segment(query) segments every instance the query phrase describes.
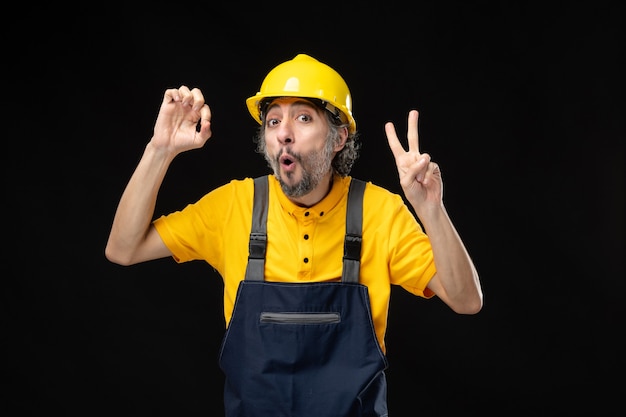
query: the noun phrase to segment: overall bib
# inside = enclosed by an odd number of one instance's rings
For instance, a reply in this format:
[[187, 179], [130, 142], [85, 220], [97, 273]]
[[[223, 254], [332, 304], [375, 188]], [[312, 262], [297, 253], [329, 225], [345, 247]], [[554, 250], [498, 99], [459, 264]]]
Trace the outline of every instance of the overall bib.
[[264, 281], [264, 272], [268, 191], [267, 176], [255, 178], [253, 222], [250, 238], [250, 252], [245, 279], [240, 282], [232, 316], [220, 350], [219, 364], [225, 375], [224, 402], [226, 417], [382, 417], [388, 416], [385, 370], [389, 364], [378, 343], [373, 324], [367, 287], [358, 283], [360, 263], [363, 181], [352, 179], [348, 199], [342, 278], [341, 282], [303, 283], [281, 283]]

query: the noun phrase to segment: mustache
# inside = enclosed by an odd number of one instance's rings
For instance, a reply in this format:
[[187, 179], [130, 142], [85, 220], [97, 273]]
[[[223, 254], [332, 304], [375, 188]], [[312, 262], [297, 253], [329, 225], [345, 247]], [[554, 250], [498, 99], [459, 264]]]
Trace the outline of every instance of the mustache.
[[281, 158], [286, 155], [287, 156], [293, 161], [301, 162], [302, 160], [301, 155], [298, 153], [293, 152], [290, 148], [285, 147], [280, 149], [275, 158], [276, 163], [280, 163]]

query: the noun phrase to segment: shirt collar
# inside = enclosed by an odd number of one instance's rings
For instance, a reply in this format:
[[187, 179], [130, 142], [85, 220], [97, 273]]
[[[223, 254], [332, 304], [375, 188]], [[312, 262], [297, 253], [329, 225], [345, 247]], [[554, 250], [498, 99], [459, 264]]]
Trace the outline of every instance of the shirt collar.
[[287, 212], [288, 214], [299, 218], [302, 217], [314, 218], [321, 217], [328, 213], [340, 204], [343, 198], [346, 198], [351, 178], [348, 176], [342, 177], [338, 174], [334, 174], [331, 190], [320, 202], [310, 207], [302, 207], [295, 204], [282, 192], [279, 182], [274, 175], [270, 175], [272, 192], [276, 194], [283, 210]]

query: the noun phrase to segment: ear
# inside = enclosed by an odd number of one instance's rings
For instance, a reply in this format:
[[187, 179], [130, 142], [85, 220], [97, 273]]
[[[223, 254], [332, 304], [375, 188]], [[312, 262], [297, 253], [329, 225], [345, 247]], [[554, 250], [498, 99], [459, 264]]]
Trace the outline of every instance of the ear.
[[338, 152], [344, 148], [348, 137], [348, 128], [346, 127], [341, 127], [340, 130], [340, 139], [339, 143], [335, 146], [334, 151]]

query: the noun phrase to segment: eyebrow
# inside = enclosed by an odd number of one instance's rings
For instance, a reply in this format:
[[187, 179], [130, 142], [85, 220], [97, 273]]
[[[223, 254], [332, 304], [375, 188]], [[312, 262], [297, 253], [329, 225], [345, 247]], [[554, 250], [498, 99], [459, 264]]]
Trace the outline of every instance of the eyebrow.
[[299, 104], [322, 110], [323, 112], [326, 111], [331, 115], [336, 125], [348, 124], [347, 116], [331, 103], [321, 99], [285, 96], [283, 97], [271, 97], [264, 99], [265, 103], [262, 101], [259, 106], [261, 119], [264, 120], [271, 109], [276, 106], [275, 101], [282, 98], [284, 99], [291, 98], [295, 100], [290, 104]]

